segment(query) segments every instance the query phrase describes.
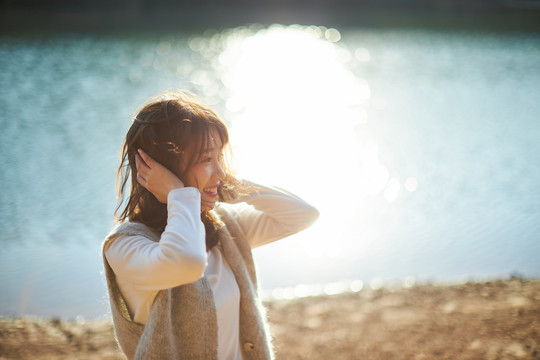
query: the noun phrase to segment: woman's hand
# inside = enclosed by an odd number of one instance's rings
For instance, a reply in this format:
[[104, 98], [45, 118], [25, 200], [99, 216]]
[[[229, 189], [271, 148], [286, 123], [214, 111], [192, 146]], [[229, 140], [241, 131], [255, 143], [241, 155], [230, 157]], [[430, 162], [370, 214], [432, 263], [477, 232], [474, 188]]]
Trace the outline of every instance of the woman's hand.
[[176, 188], [180, 188], [184, 187], [184, 183], [173, 173], [168, 169], [156, 161], [143, 151], [144, 150], [138, 149], [139, 155], [135, 156], [137, 172], [137, 181], [155, 196], [160, 203], [167, 203], [167, 198], [170, 191]]

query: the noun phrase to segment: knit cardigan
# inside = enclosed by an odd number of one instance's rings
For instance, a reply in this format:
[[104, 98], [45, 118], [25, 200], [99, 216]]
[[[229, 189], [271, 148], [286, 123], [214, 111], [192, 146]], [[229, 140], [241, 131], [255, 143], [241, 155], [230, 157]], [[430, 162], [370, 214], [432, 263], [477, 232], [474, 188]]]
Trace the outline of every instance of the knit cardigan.
[[[195, 282], [159, 291], [154, 301], [145, 325], [132, 321], [125, 301], [116, 282], [114, 272], [108, 263], [105, 254], [106, 249], [120, 234], [133, 235], [141, 235], [157, 242], [161, 238], [159, 234], [143, 224], [134, 222], [124, 222], [116, 226], [103, 241], [102, 251], [113, 320], [117, 341], [128, 359], [200, 359], [217, 360], [218, 333], [216, 311], [212, 291], [207, 279], [203, 277]], [[229, 265], [236, 279], [240, 292], [240, 338], [243, 360], [252, 360], [273, 359], [273, 353], [265, 316], [265, 312], [257, 296], [257, 279], [251, 249], [241, 228], [233, 216], [229, 217], [223, 209], [218, 208], [219, 216], [226, 225], [219, 230], [218, 238], [222, 253]]]

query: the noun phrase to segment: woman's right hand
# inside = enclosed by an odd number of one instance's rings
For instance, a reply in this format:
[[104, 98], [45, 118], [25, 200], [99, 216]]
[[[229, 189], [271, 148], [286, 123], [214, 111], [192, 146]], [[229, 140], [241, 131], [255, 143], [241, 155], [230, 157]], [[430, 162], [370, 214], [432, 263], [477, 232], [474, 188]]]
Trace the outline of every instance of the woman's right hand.
[[142, 150], [138, 149], [139, 154], [135, 156], [137, 172], [137, 181], [155, 196], [160, 203], [167, 203], [168, 193], [174, 189], [184, 187], [184, 183], [173, 173], [168, 169], [152, 158]]

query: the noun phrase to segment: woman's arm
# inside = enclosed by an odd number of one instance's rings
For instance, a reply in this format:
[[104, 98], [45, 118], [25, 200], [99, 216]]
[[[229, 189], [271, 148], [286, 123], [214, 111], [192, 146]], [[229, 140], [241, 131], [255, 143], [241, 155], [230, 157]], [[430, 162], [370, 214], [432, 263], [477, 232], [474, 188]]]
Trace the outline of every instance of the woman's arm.
[[140, 290], [159, 290], [169, 288], [196, 281], [203, 276], [206, 264], [205, 229], [200, 217], [200, 192], [195, 188], [187, 187], [185, 188], [178, 188], [169, 192], [167, 200], [168, 216], [167, 225], [159, 242], [155, 242], [143, 236], [136, 236], [122, 235], [113, 240], [105, 252], [107, 260], [117, 276]]
[[300, 198], [282, 189], [255, 184], [247, 181], [243, 181], [241, 188], [247, 189], [246, 194], [240, 195], [228, 201], [230, 203], [242, 203], [232, 207], [233, 213], [243, 230], [252, 248], [260, 246], [283, 238], [305, 229], [315, 222], [319, 215], [318, 210]]

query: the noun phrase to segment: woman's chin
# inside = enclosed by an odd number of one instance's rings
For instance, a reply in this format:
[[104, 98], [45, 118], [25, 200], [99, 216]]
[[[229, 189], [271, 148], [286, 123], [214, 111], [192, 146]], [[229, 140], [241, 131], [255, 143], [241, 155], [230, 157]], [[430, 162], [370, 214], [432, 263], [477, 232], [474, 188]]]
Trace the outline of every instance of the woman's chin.
[[201, 211], [210, 211], [215, 207], [216, 201], [210, 201], [212, 202], [207, 201], [203, 201], [201, 204]]

